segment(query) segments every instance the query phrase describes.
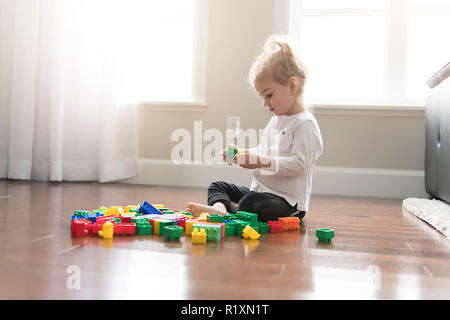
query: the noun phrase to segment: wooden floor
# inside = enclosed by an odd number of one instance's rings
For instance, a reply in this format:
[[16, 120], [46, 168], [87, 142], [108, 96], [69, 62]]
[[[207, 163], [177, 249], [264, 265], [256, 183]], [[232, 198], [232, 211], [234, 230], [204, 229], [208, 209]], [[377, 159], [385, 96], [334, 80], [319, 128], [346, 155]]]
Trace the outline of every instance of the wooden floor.
[[[180, 242], [169, 242], [156, 235], [142, 236], [123, 236], [108, 240], [92, 236], [81, 238], [70, 238], [70, 215], [77, 209], [93, 210], [101, 206], [139, 204], [143, 199], [153, 203], [161, 203], [172, 210], [184, 210], [187, 201], [205, 202], [206, 189], [190, 188], [87, 183], [44, 183], [0, 180], [0, 299], [330, 299], [450, 299], [450, 260], [449, 241], [429, 225], [401, 208], [402, 199], [386, 199], [328, 196], [312, 196], [310, 211], [302, 221], [300, 231], [291, 231], [278, 234], [263, 234], [259, 240], [246, 240], [237, 236], [227, 238], [221, 242], [209, 242], [205, 245], [192, 245], [190, 237], [182, 238]], [[318, 243], [314, 233], [317, 227], [326, 227], [335, 229], [335, 238], [331, 244]], [[80, 289], [72, 287], [75, 274], [79, 276]]]

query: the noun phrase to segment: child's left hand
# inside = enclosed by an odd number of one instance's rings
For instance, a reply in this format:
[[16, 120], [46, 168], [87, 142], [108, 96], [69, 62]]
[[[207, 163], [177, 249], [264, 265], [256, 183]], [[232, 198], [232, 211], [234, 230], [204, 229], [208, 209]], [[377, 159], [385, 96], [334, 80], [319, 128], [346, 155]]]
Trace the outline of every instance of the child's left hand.
[[235, 156], [235, 163], [240, 165], [242, 167], [248, 169], [255, 169], [269, 166], [264, 162], [268, 162], [266, 161], [256, 154], [251, 153], [247, 152], [240, 153]]

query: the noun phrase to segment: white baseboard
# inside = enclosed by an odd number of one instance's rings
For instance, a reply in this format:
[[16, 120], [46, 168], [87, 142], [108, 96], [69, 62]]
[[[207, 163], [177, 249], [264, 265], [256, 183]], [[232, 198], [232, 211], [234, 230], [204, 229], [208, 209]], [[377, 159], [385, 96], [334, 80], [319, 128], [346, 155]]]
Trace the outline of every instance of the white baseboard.
[[[313, 194], [353, 196], [363, 196], [393, 198], [422, 197], [427, 197], [424, 180], [424, 171], [404, 170], [391, 170], [363, 168], [316, 167], [313, 180]], [[207, 188], [212, 181], [223, 180], [236, 184], [249, 186], [252, 178], [252, 170], [245, 170], [236, 166], [229, 166], [225, 164], [215, 164], [211, 165], [201, 164], [188, 164], [176, 165], [169, 160], [151, 159], [139, 159], [138, 170], [138, 176], [121, 181], [121, 183], [136, 184], [197, 187]]]

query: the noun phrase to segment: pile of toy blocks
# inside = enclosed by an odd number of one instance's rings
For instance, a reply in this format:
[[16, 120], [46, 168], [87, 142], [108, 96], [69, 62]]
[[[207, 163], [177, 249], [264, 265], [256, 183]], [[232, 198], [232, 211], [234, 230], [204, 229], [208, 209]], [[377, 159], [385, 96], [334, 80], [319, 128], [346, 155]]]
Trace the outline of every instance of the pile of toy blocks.
[[228, 236], [239, 235], [247, 239], [258, 239], [262, 233], [274, 233], [292, 230], [299, 230], [300, 219], [296, 217], [280, 218], [276, 221], [268, 221], [268, 223], [258, 221], [258, 214], [238, 210], [237, 214], [218, 215], [203, 213], [195, 219], [188, 211], [172, 211], [159, 204], [152, 205], [145, 200], [139, 205], [103, 207], [97, 210], [91, 211], [76, 210], [71, 218], [71, 233], [73, 237], [82, 237], [91, 234], [97, 235], [103, 238], [111, 238], [115, 235], [149, 235], [153, 234], [165, 236], [168, 241], [178, 241], [183, 235], [192, 237], [192, 243], [205, 243], [209, 241], [219, 241]]

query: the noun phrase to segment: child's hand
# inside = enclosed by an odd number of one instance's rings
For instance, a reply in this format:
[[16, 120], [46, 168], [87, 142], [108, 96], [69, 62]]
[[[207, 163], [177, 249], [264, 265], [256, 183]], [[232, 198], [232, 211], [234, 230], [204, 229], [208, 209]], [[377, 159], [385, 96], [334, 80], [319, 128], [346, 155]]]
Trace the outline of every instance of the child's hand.
[[235, 163], [239, 164], [242, 167], [248, 169], [254, 169], [271, 166], [270, 165], [270, 161], [269, 163], [268, 159], [264, 159], [256, 154], [252, 153], [249, 153], [248, 150], [244, 150], [247, 152], [244, 152], [240, 153], [235, 156]]
[[[220, 153], [224, 162], [225, 162], [229, 165], [236, 164], [236, 159], [237, 153], [234, 157], [234, 159], [229, 159], [226, 157], [227, 149], [223, 150]], [[244, 149], [240, 149], [237, 147], [233, 145], [229, 145], [229, 146], [233, 146], [239, 149], [239, 153], [248, 153], [249, 151], [250, 150]]]

